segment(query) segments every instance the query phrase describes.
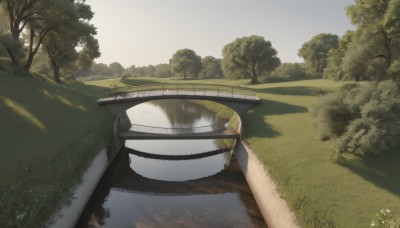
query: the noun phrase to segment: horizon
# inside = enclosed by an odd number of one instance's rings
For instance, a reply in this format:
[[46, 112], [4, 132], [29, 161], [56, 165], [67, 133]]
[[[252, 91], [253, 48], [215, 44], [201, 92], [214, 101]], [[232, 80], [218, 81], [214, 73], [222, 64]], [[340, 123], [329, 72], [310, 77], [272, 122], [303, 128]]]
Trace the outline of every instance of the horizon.
[[351, 0], [342, 0], [333, 2], [329, 0], [306, 0], [301, 2], [290, 0], [274, 1], [252, 0], [252, 2], [246, 2], [238, 0], [222, 0], [216, 1], [206, 0], [199, 2], [183, 0], [174, 0], [166, 1], [149, 0], [115, 1], [112, 8], [106, 0], [86, 0], [95, 14], [90, 22], [96, 26], [98, 33], [96, 37], [99, 41], [102, 56], [94, 62], [108, 64], [118, 62], [126, 68], [132, 66], [143, 66], [167, 63], [174, 53], [180, 49], [188, 48], [196, 52], [200, 57], [211, 56], [222, 59], [222, 47], [240, 37], [254, 35], [262, 36], [271, 42], [282, 62], [304, 62], [296, 54], [303, 44], [319, 33], [332, 33], [341, 37], [346, 31], [354, 28], [345, 14], [345, 6], [355, 2]]

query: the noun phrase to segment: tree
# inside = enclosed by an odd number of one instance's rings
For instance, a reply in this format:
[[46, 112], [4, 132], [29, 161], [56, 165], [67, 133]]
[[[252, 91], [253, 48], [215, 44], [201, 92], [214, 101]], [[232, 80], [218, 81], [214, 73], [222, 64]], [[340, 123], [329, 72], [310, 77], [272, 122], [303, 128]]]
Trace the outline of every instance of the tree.
[[[400, 55], [399, 51], [400, 47], [400, 22], [398, 19], [400, 16], [400, 1], [396, 0], [384, 0], [380, 1], [372, 0], [356, 0], [354, 4], [347, 7], [346, 11], [353, 24], [357, 27], [355, 39], [354, 41], [358, 45], [353, 44], [353, 48], [359, 50], [363, 53], [364, 61], [364, 67], [368, 69], [365, 73], [369, 74], [366, 78], [374, 79], [378, 81], [386, 79], [386, 72], [395, 60], [399, 59]], [[354, 59], [348, 57], [349, 61]]]
[[293, 81], [306, 79], [309, 77], [308, 76], [304, 68], [301, 64], [297, 63], [283, 63], [272, 72], [271, 77], [267, 77], [267, 82], [289, 81]]
[[230, 77], [243, 77], [250, 78], [252, 83], [258, 83], [258, 76], [265, 73], [268, 74], [281, 63], [277, 55], [277, 51], [272, 46], [270, 41], [266, 41], [262, 36], [251, 35], [253, 36], [238, 38], [232, 42], [225, 45], [222, 51], [223, 58], [222, 63], [222, 67], [224, 74]]
[[337, 48], [339, 41], [339, 36], [328, 33], [322, 33], [315, 36], [309, 41], [303, 44], [299, 50], [297, 54], [305, 60], [306, 68], [310, 75], [322, 75], [323, 71], [327, 64], [327, 59], [329, 51], [333, 48]]
[[53, 71], [53, 77], [56, 82], [60, 81], [60, 68], [76, 69], [76, 62], [79, 57], [79, 52], [77, 51], [77, 47], [81, 48], [83, 52], [87, 49], [93, 49], [90, 56], [87, 56], [89, 62], [91, 65], [92, 60], [100, 56], [98, 45], [90, 45], [91, 42], [97, 43], [97, 40], [92, 36], [96, 35], [96, 28], [87, 22], [93, 17], [93, 13], [88, 5], [81, 2], [75, 2], [73, 5], [74, 9], [67, 15], [69, 19], [67, 21], [48, 33], [43, 42], [43, 47], [48, 55], [50, 65]]
[[[68, 22], [70, 18], [69, 15], [73, 14], [73, 1], [69, 0], [3, 0], [0, 5], [5, 11], [8, 16], [10, 33], [13, 39], [13, 47], [6, 47], [7, 51], [12, 63], [14, 70], [18, 71], [22, 69], [29, 72], [33, 62], [34, 57], [38, 51], [44, 39], [49, 32]], [[24, 55], [22, 43], [28, 44]], [[21, 48], [15, 48], [19, 42]], [[26, 41], [23, 36], [23, 34], [27, 35]]]
[[159, 64], [155, 66], [155, 76], [159, 78], [166, 78], [171, 77], [171, 72], [169, 64]]
[[222, 78], [223, 76], [223, 74], [221, 66], [221, 60], [215, 58], [211, 56], [207, 56], [202, 59], [202, 65], [203, 69], [201, 71], [199, 75], [200, 78]]
[[337, 80], [342, 80], [344, 77], [344, 73], [342, 64], [344, 56], [345, 56], [349, 46], [351, 43], [353, 39], [354, 33], [354, 31], [349, 30], [344, 34], [340, 40], [337, 48], [333, 48], [329, 50], [327, 60], [327, 65], [324, 70], [323, 73], [323, 77], [328, 79]]
[[125, 70], [124, 68], [121, 64], [117, 62], [114, 62], [110, 64], [109, 67], [113, 76], [121, 75]]
[[170, 60], [169, 63], [171, 68], [171, 72], [183, 74], [182, 75], [185, 80], [188, 76], [197, 77], [202, 68], [201, 61], [201, 57], [196, 55], [196, 54], [193, 50], [187, 49], [181, 49], [176, 52]]

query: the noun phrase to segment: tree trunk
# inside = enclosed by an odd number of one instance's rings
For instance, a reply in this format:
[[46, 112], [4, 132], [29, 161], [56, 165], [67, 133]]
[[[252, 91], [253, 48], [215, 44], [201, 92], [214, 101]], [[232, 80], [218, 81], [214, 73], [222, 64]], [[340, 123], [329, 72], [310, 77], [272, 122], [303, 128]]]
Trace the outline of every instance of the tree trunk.
[[184, 78], [182, 79], [186, 80], [187, 75], [186, 74], [186, 70], [184, 68], [183, 73]]
[[46, 46], [46, 51], [47, 49], [48, 56], [50, 60], [50, 64], [53, 71], [53, 80], [58, 83], [60, 83], [61, 82], [60, 77], [60, 68], [55, 58], [51, 53], [50, 47]]
[[253, 64], [251, 70], [251, 84], [257, 84], [258, 82], [258, 77], [256, 69], [256, 64]]
[[12, 62], [12, 66], [14, 73], [19, 74], [22, 70], [21, 58], [18, 52], [19, 51], [13, 51], [12, 49], [8, 48], [7, 47], [7, 51], [10, 57]]
[[59, 75], [60, 68], [58, 66], [54, 66], [52, 67], [53, 69], [53, 80], [58, 83], [59, 83], [61, 82], [60, 77], [60, 73]]

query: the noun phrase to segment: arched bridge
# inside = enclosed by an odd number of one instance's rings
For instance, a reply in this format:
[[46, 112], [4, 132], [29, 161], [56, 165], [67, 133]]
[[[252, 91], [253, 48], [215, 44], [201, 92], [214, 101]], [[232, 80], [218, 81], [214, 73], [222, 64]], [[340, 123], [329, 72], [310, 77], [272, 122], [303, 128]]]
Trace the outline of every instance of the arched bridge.
[[224, 105], [232, 109], [240, 116], [245, 113], [256, 105], [260, 103], [260, 99], [256, 95], [255, 91], [247, 88], [212, 84], [154, 84], [150, 85], [132, 86], [116, 88], [108, 92], [106, 97], [102, 98], [97, 101], [99, 105], [107, 107], [116, 117], [130, 108], [141, 103], [153, 100], [168, 99], [187, 99], [210, 100]]

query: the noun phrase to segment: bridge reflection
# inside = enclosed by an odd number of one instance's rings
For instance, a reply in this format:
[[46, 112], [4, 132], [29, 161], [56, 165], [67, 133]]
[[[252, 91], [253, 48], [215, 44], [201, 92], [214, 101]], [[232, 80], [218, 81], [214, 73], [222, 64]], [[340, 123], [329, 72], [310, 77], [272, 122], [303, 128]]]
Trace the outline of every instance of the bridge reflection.
[[201, 153], [182, 155], [171, 155], [155, 154], [151, 153], [143, 152], [129, 148], [125, 149], [129, 154], [133, 154], [141, 157], [153, 159], [166, 160], [173, 160], [177, 161], [182, 160], [187, 160], [198, 159], [212, 156], [223, 153], [232, 151], [232, 149], [228, 148], [224, 148], [212, 151], [205, 152]]

